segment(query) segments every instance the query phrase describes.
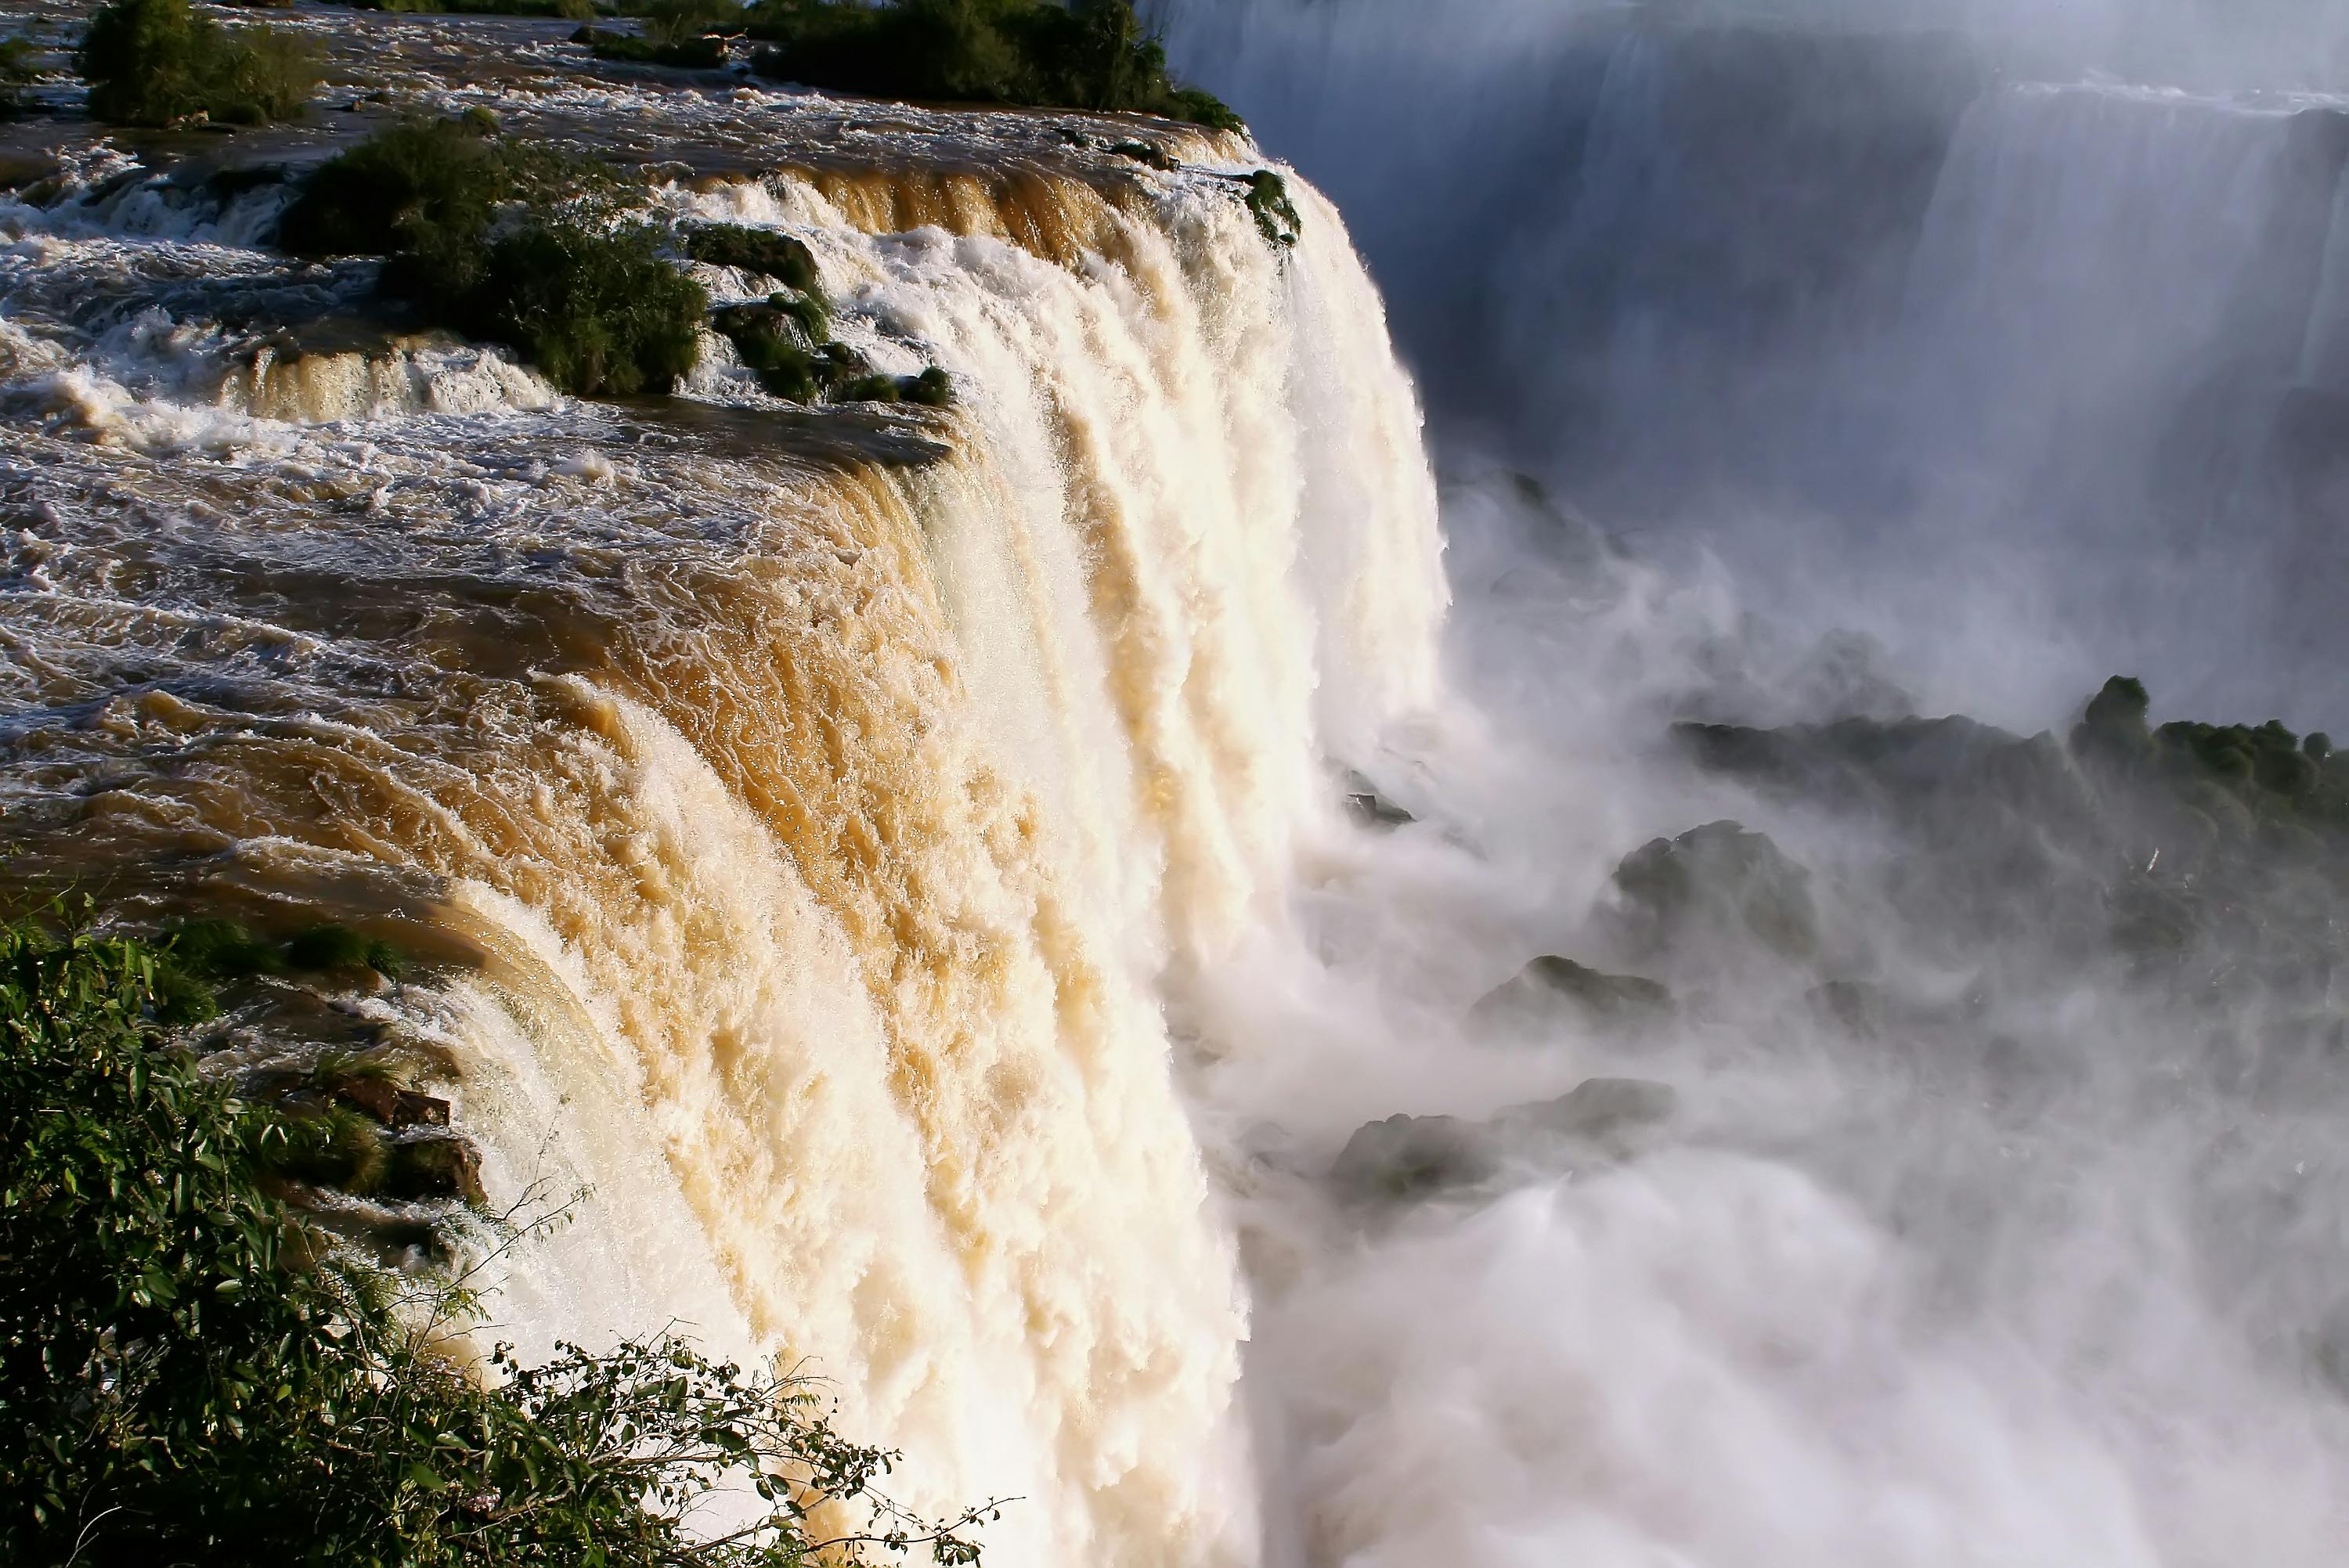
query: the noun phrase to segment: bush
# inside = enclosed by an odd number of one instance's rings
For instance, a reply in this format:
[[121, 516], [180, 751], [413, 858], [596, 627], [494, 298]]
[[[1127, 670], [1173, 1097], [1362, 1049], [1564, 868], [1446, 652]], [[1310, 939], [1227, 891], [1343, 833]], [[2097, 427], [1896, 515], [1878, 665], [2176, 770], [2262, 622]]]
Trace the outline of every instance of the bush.
[[220, 123], [258, 125], [296, 119], [303, 113], [318, 79], [315, 60], [305, 41], [265, 27], [227, 29], [191, 10], [186, 0], [116, 0], [93, 16], [78, 56], [78, 67], [89, 82], [89, 112], [108, 123], [159, 127], [199, 117]]
[[853, 0], [761, 0], [750, 8], [750, 34], [771, 44], [754, 59], [754, 69], [768, 77], [854, 93], [920, 99], [979, 101], [1154, 114], [1223, 129], [1244, 129], [1237, 116], [1209, 93], [1179, 86], [1169, 76], [1163, 46], [1143, 26], [1126, 0], [1074, 0], [1065, 6], [1044, 0], [901, 0], [872, 6]]
[[659, 255], [657, 232], [641, 224], [602, 232], [566, 223], [531, 223], [496, 239], [488, 249], [483, 274], [454, 305], [456, 325], [471, 335], [512, 343], [558, 386], [581, 395], [666, 392], [696, 365], [699, 327], [709, 302], [700, 285]]
[[280, 244], [303, 256], [386, 255], [383, 286], [457, 331], [512, 345], [564, 390], [582, 395], [665, 391], [695, 363], [706, 294], [659, 254], [653, 230], [619, 221], [619, 185], [608, 169], [550, 148], [517, 145], [456, 120], [394, 126], [322, 166], [280, 223]]
[[0, 40], [0, 119], [14, 118], [26, 112], [30, 106], [24, 90], [42, 75], [39, 63], [40, 49], [29, 37], [18, 36]]
[[594, 0], [351, 0], [357, 9], [374, 9], [395, 14], [440, 15], [497, 15], [583, 20], [598, 15]]
[[[895, 1455], [850, 1442], [829, 1427], [806, 1385], [709, 1360], [682, 1342], [629, 1343], [605, 1354], [565, 1346], [550, 1364], [526, 1367], [502, 1348], [480, 1380], [455, 1369], [437, 1347], [477, 1302], [460, 1280], [416, 1280], [347, 1258], [273, 1193], [272, 1166], [335, 1161], [336, 1141], [374, 1138], [328, 1116], [300, 1121], [245, 1101], [173, 1047], [158, 1009], [171, 954], [146, 944], [16, 926], [0, 930], [0, 1497], [15, 1561], [222, 1568], [274, 1559], [411, 1568], [484, 1568], [517, 1563], [596, 1563], [788, 1568], [828, 1550], [843, 1562], [926, 1544], [939, 1563], [976, 1563], [978, 1509], [944, 1522], [914, 1518], [874, 1491]], [[730, 1482], [763, 1500], [761, 1516], [714, 1542], [686, 1528], [697, 1501]], [[865, 1508], [877, 1522], [869, 1537], [812, 1540], [807, 1513], [826, 1498]]]
[[723, 40], [714, 36], [698, 36], [669, 41], [584, 26], [573, 35], [572, 41], [587, 45], [596, 58], [608, 61], [655, 65], [692, 69], [717, 69], [727, 63]]

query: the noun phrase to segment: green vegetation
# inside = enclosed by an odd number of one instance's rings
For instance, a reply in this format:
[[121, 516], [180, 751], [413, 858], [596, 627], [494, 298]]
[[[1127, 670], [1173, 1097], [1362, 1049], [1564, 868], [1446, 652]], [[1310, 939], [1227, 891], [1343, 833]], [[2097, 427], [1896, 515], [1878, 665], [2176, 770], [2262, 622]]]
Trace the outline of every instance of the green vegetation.
[[624, 219], [618, 182], [608, 169], [553, 149], [513, 143], [457, 120], [395, 126], [328, 162], [316, 174], [280, 225], [280, 243], [302, 256], [385, 255], [385, 290], [413, 302], [434, 320], [470, 335], [512, 344], [563, 389], [583, 395], [665, 391], [695, 365], [707, 294], [661, 254], [658, 231]]
[[305, 40], [265, 27], [224, 28], [181, 0], [116, 0], [93, 16], [78, 56], [78, 67], [89, 83], [89, 110], [96, 119], [117, 124], [158, 128], [195, 119], [249, 126], [295, 119], [303, 114], [318, 80], [316, 61]]
[[667, 253], [672, 245], [692, 260], [735, 268], [786, 285], [762, 302], [726, 305], [709, 318], [772, 394], [796, 401], [905, 401], [938, 407], [953, 401], [951, 380], [936, 367], [906, 378], [877, 375], [858, 354], [829, 337], [832, 324], [813, 256], [800, 240], [775, 232], [724, 223], [697, 223], [671, 232], [628, 217], [628, 191], [610, 169], [553, 149], [510, 141], [470, 119], [395, 125], [323, 166], [281, 221], [279, 243], [300, 256], [384, 255], [383, 287], [439, 323], [472, 336], [512, 344], [561, 387], [581, 395], [665, 391], [695, 366], [709, 296]]
[[681, 232], [680, 242], [687, 254], [698, 263], [737, 269], [778, 280], [792, 290], [811, 294], [821, 283], [814, 257], [804, 242], [778, 232], [721, 222], [693, 225]]
[[28, 37], [18, 36], [0, 40], [0, 119], [14, 118], [26, 112], [30, 105], [24, 89], [36, 80], [41, 74], [38, 46]]
[[615, 62], [658, 65], [690, 69], [717, 69], [726, 65], [726, 53], [722, 38], [708, 35], [667, 41], [653, 36], [641, 36], [583, 26], [572, 36], [572, 42], [587, 45], [596, 58]]
[[771, 394], [796, 402], [905, 402], [943, 407], [954, 402], [951, 380], [943, 369], [932, 366], [916, 376], [901, 377], [874, 371], [864, 358], [845, 344], [821, 340], [826, 317], [819, 299], [779, 294], [763, 302], [727, 305], [713, 313], [712, 325], [734, 345], [739, 359], [760, 376], [762, 386]]
[[761, 75], [828, 89], [913, 99], [1013, 103], [1046, 107], [1149, 113], [1222, 129], [1242, 129], [1238, 117], [1213, 96], [1171, 79], [1163, 46], [1143, 26], [1126, 0], [903, 0], [875, 6], [851, 0], [761, 0], [750, 8], [750, 35], [769, 43], [753, 62]]
[[599, 14], [593, 0], [346, 0], [357, 8], [377, 10], [397, 14], [438, 15], [494, 15], [585, 20]]
[[1259, 170], [1247, 177], [1245, 202], [1267, 242], [1281, 248], [1294, 247], [1301, 233], [1301, 221], [1288, 196], [1285, 181], [1276, 170]]
[[[481, 1568], [533, 1563], [782, 1568], [926, 1548], [938, 1563], [976, 1563], [978, 1510], [936, 1522], [907, 1514], [875, 1491], [895, 1455], [851, 1442], [831, 1428], [807, 1384], [711, 1361], [673, 1338], [597, 1353], [566, 1346], [545, 1366], [524, 1366], [502, 1348], [477, 1375], [454, 1364], [452, 1335], [481, 1305], [466, 1277], [391, 1271], [354, 1257], [284, 1199], [287, 1177], [321, 1171], [395, 1181], [391, 1149], [352, 1109], [309, 1113], [248, 1098], [176, 1043], [180, 1000], [201, 985], [179, 947], [20, 925], [0, 929], [0, 1493], [12, 1560], [118, 1567], [164, 1563], [221, 1568], [274, 1560], [404, 1568]], [[733, 1531], [712, 1540], [688, 1522], [717, 1487], [759, 1501]], [[810, 1517], [827, 1500], [872, 1517], [869, 1534], [826, 1539]], [[350, 1064], [326, 1065], [352, 1095], [376, 1079]]]

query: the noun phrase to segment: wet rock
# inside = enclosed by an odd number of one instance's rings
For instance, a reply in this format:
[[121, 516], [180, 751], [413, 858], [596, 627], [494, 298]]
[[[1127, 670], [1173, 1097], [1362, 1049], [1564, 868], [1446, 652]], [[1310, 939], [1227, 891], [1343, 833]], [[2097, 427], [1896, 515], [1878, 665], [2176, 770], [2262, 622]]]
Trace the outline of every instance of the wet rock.
[[479, 1155], [468, 1141], [454, 1136], [425, 1136], [390, 1145], [381, 1189], [388, 1196], [414, 1201], [455, 1198], [476, 1207], [486, 1204], [486, 1195], [481, 1181]]
[[1350, 814], [1358, 823], [1370, 828], [1390, 830], [1417, 820], [1413, 813], [1381, 796], [1369, 779], [1359, 773], [1349, 773], [1345, 779], [1345, 802]]
[[1677, 1107], [1677, 1093], [1667, 1085], [1637, 1079], [1605, 1078], [1588, 1080], [1558, 1099], [1507, 1108], [1487, 1119], [1398, 1115], [1364, 1125], [1353, 1134], [1330, 1171], [1330, 1181], [1343, 1202], [1364, 1206], [1402, 1204], [1483, 1187], [1514, 1166], [1530, 1172], [1564, 1171], [1625, 1158], [1636, 1150], [1640, 1137], [1670, 1120]]
[[1668, 1121], [1678, 1109], [1678, 1093], [1669, 1085], [1642, 1079], [1601, 1078], [1587, 1080], [1562, 1098], [1505, 1110], [1495, 1120], [1505, 1126], [1521, 1126], [1566, 1138], [1609, 1146], [1619, 1150], [1633, 1135]]
[[1784, 855], [1767, 837], [1726, 820], [1698, 828], [1671, 840], [1657, 839], [1623, 860], [1613, 878], [1624, 899], [1635, 945], [1651, 952], [1674, 948], [1694, 939], [1747, 939], [1781, 957], [1801, 961], [1815, 957], [1820, 945], [1817, 920], [1806, 871]]
[[447, 1128], [450, 1124], [449, 1101], [406, 1088], [379, 1078], [357, 1078], [335, 1085], [335, 1094], [345, 1102], [365, 1112], [387, 1128], [400, 1130], [414, 1127]]
[[1480, 1022], [1503, 1025], [1534, 1023], [1566, 1013], [1600, 1025], [1635, 1025], [1651, 1022], [1670, 1015], [1673, 1008], [1671, 992], [1662, 984], [1644, 977], [1607, 974], [1564, 957], [1545, 954], [1533, 960], [1518, 974], [1475, 1003], [1471, 1016]]
[[1351, 1136], [1331, 1170], [1330, 1179], [1341, 1198], [1357, 1203], [1405, 1202], [1490, 1181], [1502, 1168], [1490, 1128], [1483, 1124], [1448, 1116], [1415, 1117], [1400, 1114], [1362, 1126]]

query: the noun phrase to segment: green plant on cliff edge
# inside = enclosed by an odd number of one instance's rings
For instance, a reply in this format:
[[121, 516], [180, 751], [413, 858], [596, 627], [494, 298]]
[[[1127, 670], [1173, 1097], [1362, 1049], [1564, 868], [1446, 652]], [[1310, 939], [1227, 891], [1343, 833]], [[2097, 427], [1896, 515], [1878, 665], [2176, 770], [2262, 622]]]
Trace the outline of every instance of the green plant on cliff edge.
[[116, 0], [93, 16], [77, 57], [77, 67], [88, 82], [91, 116], [109, 123], [156, 128], [197, 119], [220, 123], [255, 126], [300, 118], [318, 80], [315, 58], [305, 40], [265, 27], [225, 28], [181, 0]]
[[770, 44], [754, 60], [754, 69], [766, 76], [846, 92], [920, 99], [1005, 102], [1045, 107], [1149, 113], [1222, 129], [1243, 129], [1239, 117], [1210, 93], [1181, 85], [1170, 76], [1163, 46], [1143, 25], [1126, 0], [902, 0], [874, 6], [852, 0], [761, 0], [750, 8], [750, 33]]
[[411, 301], [436, 321], [472, 336], [512, 344], [565, 391], [585, 395], [666, 391], [696, 364], [706, 293], [661, 255], [656, 230], [625, 219], [620, 184], [611, 170], [556, 149], [511, 141], [459, 120], [395, 125], [323, 165], [280, 222], [283, 247], [305, 256], [383, 255], [385, 291]]
[[[531, 1563], [775, 1568], [926, 1548], [942, 1564], [977, 1562], [972, 1529], [994, 1506], [940, 1522], [914, 1517], [876, 1491], [895, 1455], [851, 1442], [830, 1428], [807, 1384], [712, 1361], [675, 1339], [594, 1352], [565, 1346], [550, 1363], [526, 1367], [501, 1349], [477, 1377], [440, 1353], [452, 1317], [476, 1306], [463, 1279], [435, 1284], [354, 1262], [281, 1201], [274, 1173], [313, 1133], [199, 1069], [175, 1032], [204, 1011], [202, 985], [166, 945], [18, 924], [0, 929], [0, 1510], [12, 1560], [119, 1568], [164, 1563], [214, 1568], [267, 1561], [415, 1568], [477, 1568]], [[830, 1501], [874, 1521], [861, 1534], [827, 1536], [811, 1517]], [[698, 1528], [697, 1510], [728, 1487], [727, 1525]]]

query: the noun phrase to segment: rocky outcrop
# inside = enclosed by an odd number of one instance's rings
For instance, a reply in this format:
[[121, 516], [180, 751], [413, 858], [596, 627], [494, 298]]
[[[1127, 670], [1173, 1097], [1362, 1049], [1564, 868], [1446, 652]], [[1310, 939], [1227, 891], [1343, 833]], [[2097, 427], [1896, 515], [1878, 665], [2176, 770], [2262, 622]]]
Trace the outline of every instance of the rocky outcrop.
[[1552, 1173], [1619, 1161], [1637, 1152], [1644, 1137], [1671, 1119], [1678, 1097], [1669, 1086], [1644, 1080], [1604, 1078], [1589, 1079], [1556, 1099], [1510, 1107], [1482, 1121], [1454, 1117], [1397, 1115], [1364, 1125], [1353, 1134], [1330, 1171], [1330, 1182], [1341, 1201], [1358, 1207], [1389, 1207], [1490, 1187], [1512, 1172]]
[[1639, 1027], [1670, 1016], [1674, 1005], [1671, 991], [1661, 983], [1644, 977], [1607, 974], [1560, 955], [1542, 955], [1531, 961], [1520, 973], [1476, 1002], [1471, 1016], [1481, 1024], [1505, 1028], [1523, 1027], [1565, 1018], [1597, 1026]]

